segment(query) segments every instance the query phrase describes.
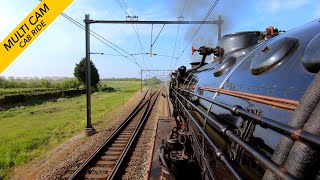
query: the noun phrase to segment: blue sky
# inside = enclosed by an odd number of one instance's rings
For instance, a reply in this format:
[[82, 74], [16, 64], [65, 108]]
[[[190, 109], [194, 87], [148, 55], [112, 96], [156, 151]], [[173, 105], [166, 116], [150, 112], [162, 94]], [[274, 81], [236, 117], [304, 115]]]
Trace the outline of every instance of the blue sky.
[[[34, 77], [63, 76], [72, 77], [75, 64], [85, 55], [85, 32], [61, 16], [60, 16], [0, 75], [2, 76]], [[271, 25], [283, 30], [288, 30], [304, 24], [320, 17], [320, 4], [315, 0], [268, 0], [266, 4], [265, 0], [221, 0], [208, 19], [216, 19], [219, 13], [224, 20], [223, 29], [223, 34], [240, 31], [257, 30], [263, 30]], [[159, 56], [138, 55], [133, 56], [144, 69], [163, 69], [168, 70], [181, 65], [187, 65], [192, 61], [200, 60], [199, 55], [191, 56], [191, 45], [198, 47], [204, 44], [213, 47], [217, 45], [216, 25], [205, 25], [187, 48], [191, 36], [198, 25], [181, 25], [177, 34], [178, 25], [166, 25], [153, 47], [153, 53], [170, 56], [181, 57], [176, 63], [176, 59]], [[185, 20], [202, 20], [214, 1], [206, 0], [161, 0], [157, 1], [151, 0], [118, 0], [128, 6], [127, 11], [130, 15], [134, 14], [139, 16], [139, 20], [177, 20], [182, 13]], [[116, 25], [94, 24], [91, 29], [126, 51], [130, 54], [150, 52], [151, 32], [151, 25], [137, 25], [140, 39], [142, 44], [141, 48], [132, 24], [124, 25]], [[101, 19], [125, 20], [126, 12], [118, 6], [116, 0], [76, 0], [63, 12], [82, 23], [85, 14], [90, 14], [91, 18], [96, 20]], [[0, 0], [0, 38], [1, 42], [40, 2], [36, 0], [21, 1], [15, 0]], [[92, 55], [91, 58], [98, 69], [101, 77], [139, 77], [140, 67], [121, 56], [110, 56]], [[119, 55], [115, 51], [91, 36], [91, 52], [102, 52], [106, 54]], [[163, 25], [153, 25], [153, 40], [154, 40]], [[176, 38], [177, 41], [175, 51], [174, 47]], [[182, 52], [186, 47], [186, 52]]]

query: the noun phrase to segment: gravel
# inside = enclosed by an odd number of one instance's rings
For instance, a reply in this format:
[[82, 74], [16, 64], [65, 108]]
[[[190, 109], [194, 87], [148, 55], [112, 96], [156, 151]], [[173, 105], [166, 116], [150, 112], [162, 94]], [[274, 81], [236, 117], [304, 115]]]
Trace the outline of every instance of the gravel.
[[137, 180], [146, 179], [148, 171], [150, 161], [150, 157], [152, 153], [152, 146], [153, 144], [156, 131], [156, 127], [159, 115], [160, 116], [168, 116], [168, 113], [166, 99], [160, 94], [152, 112], [151, 113], [147, 122], [144, 127], [142, 132], [136, 145], [136, 147], [132, 153], [132, 155], [129, 160], [122, 176], [121, 179], [128, 180]]

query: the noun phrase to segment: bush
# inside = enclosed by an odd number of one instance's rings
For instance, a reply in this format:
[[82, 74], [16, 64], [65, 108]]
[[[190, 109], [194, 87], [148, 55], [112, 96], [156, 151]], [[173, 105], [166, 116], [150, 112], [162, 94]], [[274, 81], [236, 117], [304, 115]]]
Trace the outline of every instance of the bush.
[[64, 90], [71, 89], [78, 89], [81, 84], [76, 78], [65, 78], [62, 82], [61, 84], [62, 88], [60, 89], [66, 89]]
[[105, 85], [101, 85], [99, 88], [99, 91], [106, 92], [112, 92], [117, 91], [112, 87], [108, 87], [108, 86], [104, 84]]
[[81, 95], [86, 93], [85, 89], [80, 89], [82, 90], [73, 90], [57, 91], [45, 92], [41, 92], [33, 94], [22, 94], [6, 95], [2, 97], [0, 97], [0, 107], [5, 107], [7, 106], [30, 101], [37, 100], [44, 101], [56, 99], [63, 97], [71, 97]]
[[26, 96], [23, 94], [18, 94], [16, 95], [8, 95], [1, 98], [0, 99], [0, 107], [2, 107], [9, 104], [14, 104], [22, 102], [25, 102], [26, 100]]
[[52, 82], [48, 79], [43, 78], [41, 79], [40, 80], [40, 87], [43, 88], [52, 88], [53, 87]]
[[63, 91], [63, 95], [65, 98], [65, 96], [69, 97], [81, 95], [86, 93], [86, 90], [84, 89], [80, 89], [82, 90], [73, 90]]

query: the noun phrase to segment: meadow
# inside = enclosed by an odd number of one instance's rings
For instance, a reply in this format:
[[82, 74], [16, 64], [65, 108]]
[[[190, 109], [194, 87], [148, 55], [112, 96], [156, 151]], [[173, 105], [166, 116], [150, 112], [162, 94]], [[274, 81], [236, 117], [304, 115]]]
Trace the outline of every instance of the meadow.
[[[26, 105], [0, 111], [0, 125], [1, 129], [0, 138], [0, 179], [9, 179], [11, 170], [16, 166], [23, 165], [32, 160], [41, 159], [51, 149], [66, 141], [72, 137], [83, 132], [86, 122], [86, 97], [83, 95], [72, 98], [61, 98], [55, 101], [50, 101], [37, 105]], [[107, 118], [110, 113], [113, 109], [121, 107], [123, 103], [129, 99], [132, 95], [140, 89], [140, 81], [102, 81], [101, 84], [105, 84], [109, 87], [113, 87], [116, 91], [112, 92], [96, 92], [92, 94], [92, 122], [93, 126], [102, 123], [104, 125], [108, 124], [111, 120]]]

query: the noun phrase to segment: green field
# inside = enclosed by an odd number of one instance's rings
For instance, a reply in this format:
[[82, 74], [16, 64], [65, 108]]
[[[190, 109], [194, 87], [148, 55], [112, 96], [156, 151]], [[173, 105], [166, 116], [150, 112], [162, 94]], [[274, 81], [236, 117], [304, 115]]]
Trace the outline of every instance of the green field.
[[[43, 158], [45, 153], [49, 150], [64, 142], [70, 138], [82, 132], [86, 124], [86, 105], [85, 96], [78, 97], [67, 99], [59, 99], [55, 102], [48, 102], [40, 105], [32, 106], [23, 106], [9, 109], [4, 111], [0, 111], [0, 125], [1, 129], [0, 140], [0, 179], [4, 178], [5, 179], [9, 178], [10, 171], [17, 165], [22, 165], [31, 160]], [[110, 112], [114, 109], [121, 106], [123, 102], [129, 99], [133, 94], [135, 92], [140, 89], [140, 81], [116, 81], [108, 82], [104, 82], [109, 86], [114, 87], [117, 91], [108, 93], [104, 92], [97, 92], [92, 95], [92, 122], [94, 126], [99, 123], [105, 125], [111, 120], [107, 118]]]

